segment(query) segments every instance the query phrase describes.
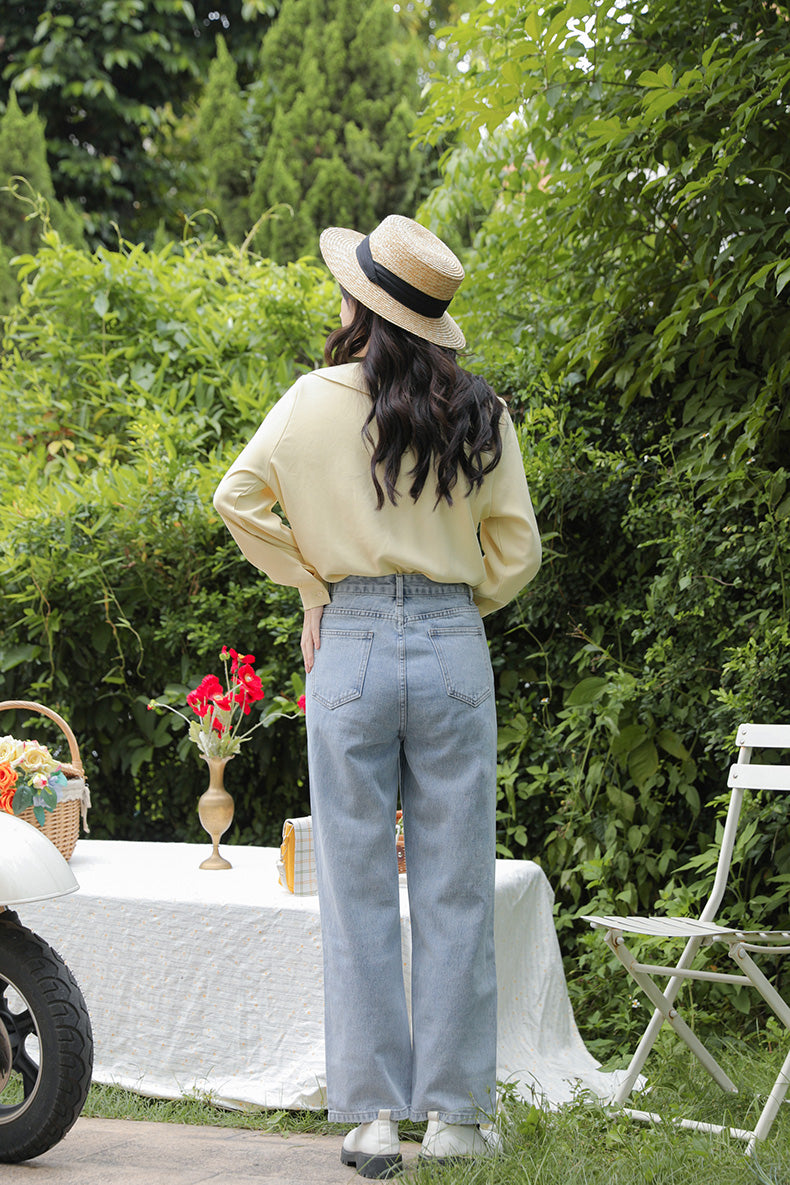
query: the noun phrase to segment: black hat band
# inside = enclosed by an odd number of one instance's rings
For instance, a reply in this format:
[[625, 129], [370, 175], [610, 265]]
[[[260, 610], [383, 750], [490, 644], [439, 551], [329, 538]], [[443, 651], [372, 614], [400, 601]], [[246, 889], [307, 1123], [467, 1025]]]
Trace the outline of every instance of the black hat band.
[[449, 306], [450, 301], [443, 301], [432, 297], [419, 290], [373, 259], [369, 242], [369, 237], [365, 237], [356, 247], [356, 258], [366, 278], [407, 308], [420, 315], [431, 318], [440, 318]]

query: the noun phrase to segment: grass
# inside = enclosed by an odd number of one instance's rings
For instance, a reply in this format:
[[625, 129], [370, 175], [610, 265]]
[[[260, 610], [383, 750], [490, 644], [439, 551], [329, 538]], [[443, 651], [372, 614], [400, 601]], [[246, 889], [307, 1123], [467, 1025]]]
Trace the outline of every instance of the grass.
[[[445, 1169], [422, 1166], [409, 1171], [408, 1180], [416, 1185], [451, 1181], [455, 1185], [707, 1185], [785, 1184], [790, 1181], [790, 1117], [784, 1104], [768, 1138], [753, 1158], [745, 1158], [741, 1141], [633, 1122], [624, 1116], [606, 1112], [596, 1101], [583, 1097], [555, 1112], [543, 1112], [504, 1088], [501, 1110], [507, 1139], [506, 1156]], [[784, 1052], [763, 1042], [724, 1046], [720, 1058], [741, 1089], [739, 1096], [725, 1096], [692, 1059], [664, 1033], [647, 1065], [650, 1090], [634, 1105], [668, 1116], [681, 1114], [705, 1121], [751, 1128], [781, 1063]], [[83, 1114], [104, 1117], [245, 1128], [270, 1133], [306, 1133], [337, 1134], [338, 1144], [347, 1127], [328, 1123], [324, 1112], [231, 1111], [215, 1105], [206, 1096], [169, 1101], [146, 1098], [116, 1087], [93, 1086]], [[421, 1139], [425, 1126], [400, 1124], [402, 1139]]]

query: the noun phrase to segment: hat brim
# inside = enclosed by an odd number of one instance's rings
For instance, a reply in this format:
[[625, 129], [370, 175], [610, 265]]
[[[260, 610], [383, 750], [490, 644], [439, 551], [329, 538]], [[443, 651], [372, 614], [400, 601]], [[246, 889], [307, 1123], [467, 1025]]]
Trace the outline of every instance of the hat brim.
[[414, 312], [400, 303], [366, 277], [357, 260], [356, 247], [366, 237], [362, 233], [345, 228], [331, 227], [324, 230], [320, 237], [320, 251], [332, 275], [347, 292], [373, 311], [397, 326], [438, 345], [457, 350], [465, 347], [465, 338], [459, 326], [446, 311], [440, 318], [429, 318]]

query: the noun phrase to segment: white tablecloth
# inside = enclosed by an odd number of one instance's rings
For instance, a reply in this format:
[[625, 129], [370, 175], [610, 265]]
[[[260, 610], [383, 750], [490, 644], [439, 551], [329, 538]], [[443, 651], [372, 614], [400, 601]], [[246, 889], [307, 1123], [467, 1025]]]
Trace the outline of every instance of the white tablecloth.
[[[320, 916], [316, 897], [294, 897], [279, 885], [275, 866], [277, 849], [222, 846], [234, 865], [231, 871], [200, 871], [198, 866], [209, 850], [206, 846], [80, 840], [71, 862], [81, 891], [65, 898], [19, 907], [20, 919], [47, 939], [70, 965], [86, 998], [95, 1033], [95, 1079], [166, 1099], [201, 1094], [227, 1106], [306, 1109], [325, 1107], [325, 1083]], [[581, 1041], [568, 999], [552, 915], [553, 892], [540, 868], [529, 861], [497, 861], [496, 941], [499, 993], [498, 1078], [519, 1083], [520, 1093], [550, 1106], [569, 1100], [579, 1086], [605, 1097], [612, 1093], [615, 1075], [601, 1072]], [[405, 978], [410, 975], [410, 926], [405, 878], [401, 877], [401, 912]]]

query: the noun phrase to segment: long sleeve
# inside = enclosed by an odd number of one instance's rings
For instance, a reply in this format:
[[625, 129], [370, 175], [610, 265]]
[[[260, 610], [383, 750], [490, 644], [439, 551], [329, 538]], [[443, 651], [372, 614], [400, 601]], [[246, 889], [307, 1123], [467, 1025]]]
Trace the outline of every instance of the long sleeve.
[[[361, 365], [353, 363], [304, 374], [268, 413], [258, 431], [223, 477], [214, 497], [214, 505], [247, 559], [277, 583], [298, 587], [305, 609], [329, 603], [329, 586], [348, 576], [419, 572], [438, 582], [469, 584], [482, 615], [504, 606], [536, 573], [540, 564], [540, 543], [515, 430], [506, 410], [501, 418], [502, 454], [499, 464], [477, 489], [436, 505], [434, 490], [428, 488], [415, 503], [405, 492], [396, 505], [386, 502], [379, 510], [370, 475], [370, 452], [362, 430], [371, 405]], [[279, 504], [286, 522], [273, 509]]]
[[504, 412], [502, 423], [503, 448], [500, 462], [492, 476], [490, 505], [480, 524], [480, 541], [486, 578], [474, 588], [474, 600], [483, 616], [504, 606], [535, 576], [540, 566], [542, 550], [537, 524], [527, 484], [518, 438], [509, 416]]
[[305, 609], [327, 604], [330, 599], [326, 584], [301, 554], [291, 530], [273, 510], [277, 502], [285, 509], [282, 492], [272, 471], [271, 459], [292, 412], [295, 395], [294, 386], [271, 411], [253, 438], [223, 477], [214, 495], [213, 503], [245, 557], [277, 583], [298, 588]]

